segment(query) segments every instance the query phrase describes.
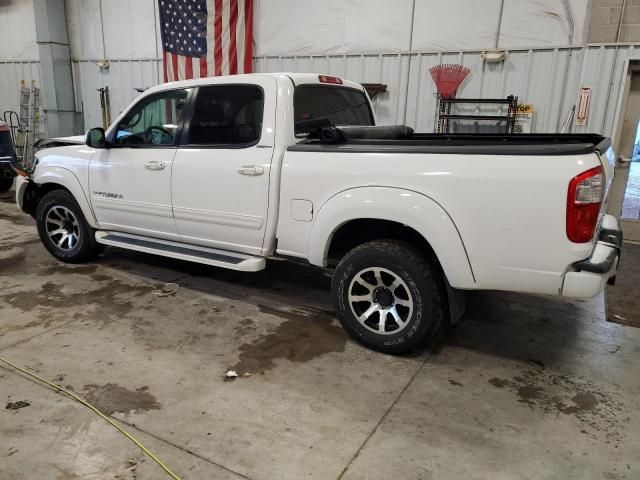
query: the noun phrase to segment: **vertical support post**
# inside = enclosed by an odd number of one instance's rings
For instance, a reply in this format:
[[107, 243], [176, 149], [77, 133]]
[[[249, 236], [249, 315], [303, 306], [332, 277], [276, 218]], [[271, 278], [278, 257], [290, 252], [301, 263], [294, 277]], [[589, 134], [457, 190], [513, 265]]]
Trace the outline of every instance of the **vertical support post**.
[[81, 116], [75, 110], [73, 79], [64, 0], [33, 0], [36, 25], [36, 36], [39, 52], [41, 71], [41, 79], [42, 103], [47, 125], [46, 131], [50, 137], [65, 136], [82, 133]]

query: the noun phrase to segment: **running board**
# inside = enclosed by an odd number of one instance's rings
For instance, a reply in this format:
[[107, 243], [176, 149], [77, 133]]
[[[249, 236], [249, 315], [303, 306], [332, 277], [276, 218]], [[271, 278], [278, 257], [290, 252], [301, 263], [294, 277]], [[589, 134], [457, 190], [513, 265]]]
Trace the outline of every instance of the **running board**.
[[265, 258], [221, 250], [146, 237], [118, 232], [102, 231], [97, 231], [95, 235], [96, 241], [101, 244], [147, 253], [203, 264], [240, 271], [255, 272], [265, 269], [266, 265]]

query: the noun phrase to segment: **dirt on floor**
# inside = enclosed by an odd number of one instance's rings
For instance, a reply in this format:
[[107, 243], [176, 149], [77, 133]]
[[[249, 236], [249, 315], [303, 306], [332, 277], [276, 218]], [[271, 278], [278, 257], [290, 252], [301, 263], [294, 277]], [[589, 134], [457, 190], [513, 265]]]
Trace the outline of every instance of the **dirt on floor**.
[[638, 288], [640, 285], [640, 244], [635, 243], [625, 242], [623, 247], [615, 286], [608, 286], [606, 290], [607, 310], [607, 321], [635, 327], [640, 327], [640, 296], [638, 296]]

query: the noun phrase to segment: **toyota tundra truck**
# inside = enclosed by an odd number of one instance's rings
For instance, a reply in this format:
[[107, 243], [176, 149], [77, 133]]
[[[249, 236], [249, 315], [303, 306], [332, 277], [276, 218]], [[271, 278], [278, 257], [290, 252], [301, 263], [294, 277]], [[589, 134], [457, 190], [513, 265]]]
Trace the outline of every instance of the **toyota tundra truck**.
[[622, 238], [616, 217], [605, 214], [607, 194], [612, 181], [615, 156], [609, 140], [599, 135], [438, 135], [417, 133], [405, 126], [377, 126], [370, 99], [361, 85], [330, 75], [280, 73], [243, 75], [174, 82], [148, 89], [130, 104], [108, 129], [89, 129], [85, 144], [40, 150], [33, 171], [19, 173], [16, 191], [18, 207], [35, 218], [42, 243], [57, 260], [74, 263], [92, 260], [106, 245], [252, 273], [266, 268], [268, 258], [305, 262], [331, 271], [335, 314], [349, 334], [370, 348], [401, 355], [427, 343], [440, 327], [461, 317], [465, 290], [499, 290], [584, 298], [596, 295], [615, 277]]

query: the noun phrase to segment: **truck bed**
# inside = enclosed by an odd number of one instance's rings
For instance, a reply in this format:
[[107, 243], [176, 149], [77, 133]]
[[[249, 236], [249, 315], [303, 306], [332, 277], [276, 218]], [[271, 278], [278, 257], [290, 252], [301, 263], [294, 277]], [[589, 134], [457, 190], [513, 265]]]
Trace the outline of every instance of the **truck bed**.
[[529, 134], [493, 135], [443, 134], [414, 133], [411, 128], [403, 126], [391, 126], [389, 127], [350, 127], [346, 128], [332, 127], [325, 128], [295, 145], [289, 147], [290, 151], [341, 152], [416, 153], [507, 155], [572, 155], [594, 153], [604, 153], [610, 146], [610, 139], [597, 134]]

